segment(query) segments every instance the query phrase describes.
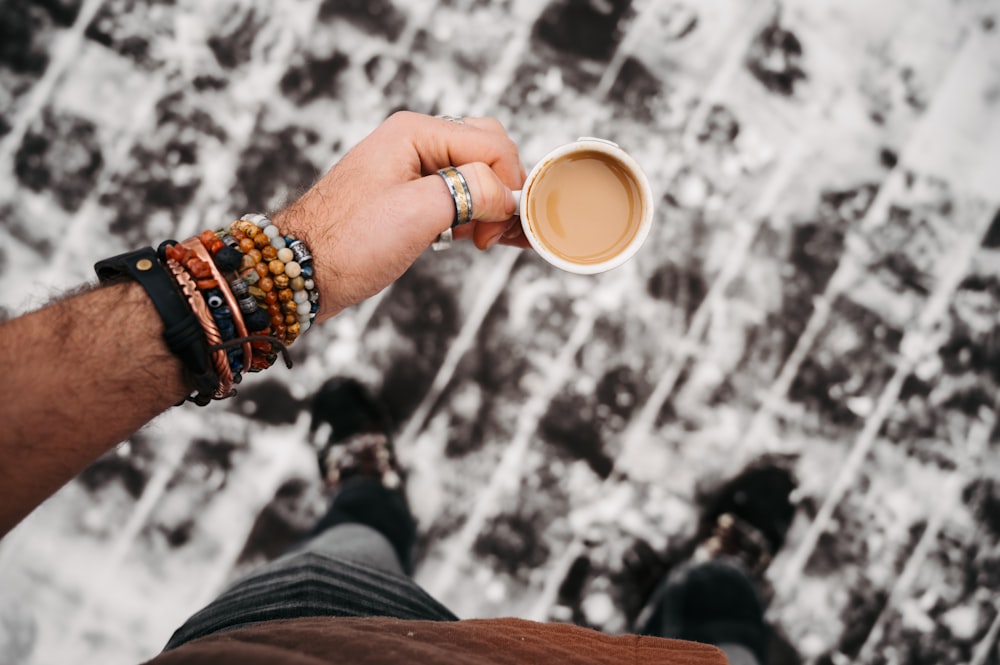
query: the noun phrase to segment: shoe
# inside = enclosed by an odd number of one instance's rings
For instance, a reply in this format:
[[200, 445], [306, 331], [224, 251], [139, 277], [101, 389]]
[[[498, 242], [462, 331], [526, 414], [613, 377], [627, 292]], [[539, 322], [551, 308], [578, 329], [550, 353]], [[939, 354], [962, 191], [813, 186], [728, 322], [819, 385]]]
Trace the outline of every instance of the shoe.
[[392, 445], [390, 421], [384, 408], [358, 380], [346, 377], [335, 377], [324, 384], [314, 398], [311, 407], [310, 437], [317, 451], [317, 460], [321, 476], [329, 489], [333, 489], [352, 477], [366, 476], [378, 479], [389, 489], [400, 489], [402, 481]]
[[314, 397], [311, 406], [311, 417], [310, 434], [315, 438], [318, 432], [325, 428], [329, 428], [328, 439], [330, 443], [345, 440], [356, 434], [366, 432], [381, 432], [388, 435], [392, 428], [390, 420], [385, 409], [372, 395], [365, 386], [355, 379], [348, 377], [335, 377], [326, 381]]
[[387, 436], [381, 433], [360, 433], [346, 440], [327, 445], [321, 453], [318, 462], [323, 479], [329, 489], [335, 489], [351, 478], [358, 476], [376, 478], [386, 489], [399, 490], [402, 485], [402, 480], [391, 444]]
[[369, 526], [384, 535], [394, 549], [405, 573], [412, 573], [416, 528], [405, 493], [405, 477], [398, 465], [392, 442], [390, 421], [383, 407], [362, 384], [354, 379], [338, 377], [327, 381], [313, 399], [310, 431], [321, 476], [325, 484], [329, 507], [313, 528], [310, 536], [316, 536], [340, 524], [353, 523]]
[[712, 534], [696, 548], [693, 558], [696, 561], [707, 561], [722, 557], [729, 557], [741, 561], [753, 577], [760, 577], [770, 563], [773, 555], [772, 547], [761, 531], [751, 524], [729, 512], [718, 515]]
[[701, 494], [700, 501], [704, 506], [695, 539], [697, 544], [692, 558], [702, 561], [724, 556], [740, 559], [754, 578], [760, 579], [776, 553], [783, 545], [795, 512], [791, 497], [796, 481], [786, 461], [772, 458], [764, 458], [752, 464], [739, 474], [713, 491]]

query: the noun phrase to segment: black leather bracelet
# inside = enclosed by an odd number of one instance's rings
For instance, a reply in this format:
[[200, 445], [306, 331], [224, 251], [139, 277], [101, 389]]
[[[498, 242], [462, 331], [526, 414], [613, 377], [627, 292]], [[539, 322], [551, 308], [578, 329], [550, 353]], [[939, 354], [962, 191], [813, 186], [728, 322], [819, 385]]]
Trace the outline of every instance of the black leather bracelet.
[[209, 353], [201, 326], [173, 279], [162, 266], [155, 251], [150, 247], [141, 249], [105, 259], [95, 264], [94, 268], [101, 283], [113, 281], [117, 278], [131, 278], [143, 286], [159, 314], [164, 326], [163, 337], [169, 350], [181, 360], [199, 395], [192, 400], [202, 405], [209, 400], [201, 396], [213, 394], [220, 381], [209, 360]]

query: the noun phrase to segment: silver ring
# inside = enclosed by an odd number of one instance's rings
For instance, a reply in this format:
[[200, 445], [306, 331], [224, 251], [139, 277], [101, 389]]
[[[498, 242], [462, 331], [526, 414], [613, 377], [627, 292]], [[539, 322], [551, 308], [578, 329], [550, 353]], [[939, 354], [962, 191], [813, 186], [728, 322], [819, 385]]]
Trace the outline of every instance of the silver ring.
[[434, 251], [441, 251], [450, 248], [453, 241], [453, 232], [452, 228], [449, 228], [438, 235], [437, 239], [431, 246]]
[[447, 115], [438, 115], [437, 118], [458, 124], [465, 124], [464, 118], [459, 116]]
[[453, 199], [455, 210], [455, 216], [451, 228], [471, 222], [473, 218], [472, 196], [467, 181], [460, 171], [452, 165], [436, 171], [444, 180]]

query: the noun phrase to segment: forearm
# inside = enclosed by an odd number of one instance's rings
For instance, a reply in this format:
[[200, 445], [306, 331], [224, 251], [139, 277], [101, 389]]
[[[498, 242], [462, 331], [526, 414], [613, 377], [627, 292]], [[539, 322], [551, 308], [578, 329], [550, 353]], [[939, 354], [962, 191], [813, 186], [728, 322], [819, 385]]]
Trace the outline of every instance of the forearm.
[[35, 507], [89, 464], [187, 394], [180, 362], [167, 349], [162, 337], [162, 324], [145, 291], [137, 284], [129, 282], [97, 289], [68, 298], [0, 326], [0, 341], [6, 356], [4, 376], [0, 388], [0, 419], [4, 424], [0, 438], [0, 535], [5, 534]]
[[[178, 270], [205, 292], [233, 287], [224, 273], [213, 279], [201, 273], [221, 254], [222, 247], [209, 248], [227, 234], [241, 250], [229, 247], [225, 271], [238, 272], [231, 259], [239, 259], [241, 288], [256, 304], [237, 301], [210, 313], [238, 330], [237, 316], [255, 317], [256, 340], [248, 343], [250, 360], [228, 370], [265, 369], [274, 359], [270, 348], [260, 352], [261, 334], [287, 344], [294, 342], [304, 320], [308, 328], [381, 291], [399, 276], [457, 217], [458, 206], [437, 170], [459, 165], [468, 178], [474, 220], [455, 229], [455, 237], [474, 238], [478, 247], [489, 247], [515, 222], [513, 189], [521, 186], [525, 175], [514, 144], [497, 121], [467, 118], [462, 124], [402, 112], [387, 120], [294, 204], [264, 225], [237, 229], [243, 219], [209, 240], [200, 235], [166, 251]], [[4, 534], [35, 507], [95, 459], [187, 394], [181, 361], [171, 354], [163, 338], [163, 322], [141, 285], [129, 282], [74, 296], [0, 326], [0, 342], [6, 352], [0, 398], [0, 535]], [[303, 242], [311, 251], [298, 262], [271, 256], [265, 239]], [[306, 274], [301, 261], [312, 264], [300, 287], [276, 285], [293, 262], [300, 277]], [[216, 356], [220, 397], [228, 389], [225, 360]], [[199, 242], [212, 256], [188, 258]], [[180, 351], [188, 365], [199, 364]], [[271, 227], [285, 238], [267, 235]], [[212, 396], [201, 384], [199, 396]], [[510, 244], [527, 245], [523, 238]]]

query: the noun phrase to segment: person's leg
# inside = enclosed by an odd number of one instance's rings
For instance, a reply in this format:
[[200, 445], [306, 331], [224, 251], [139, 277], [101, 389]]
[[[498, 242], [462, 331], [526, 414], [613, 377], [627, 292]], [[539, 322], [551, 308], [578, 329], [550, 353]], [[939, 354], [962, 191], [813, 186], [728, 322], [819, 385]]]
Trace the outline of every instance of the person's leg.
[[[253, 571], [196, 614], [174, 633], [165, 649], [171, 649], [199, 637], [263, 621], [316, 616], [352, 617], [387, 616], [405, 619], [452, 621], [458, 618], [418, 586], [408, 575], [412, 570], [411, 552], [416, 536], [415, 524], [407, 504], [387, 432], [378, 431], [384, 424], [372, 415], [379, 408], [359, 383], [343, 379], [328, 381], [313, 403], [314, 431], [317, 419], [333, 425], [330, 439], [319, 453], [320, 471], [335, 493], [328, 510], [304, 542], [280, 558]], [[363, 419], [349, 415], [367, 414]]]
[[687, 564], [669, 576], [657, 590], [647, 607], [647, 613], [641, 617], [638, 632], [642, 634], [714, 644], [724, 651], [733, 665], [759, 665], [765, 662], [768, 632], [764, 619], [764, 606], [751, 579], [740, 562], [722, 558], [700, 563]]
[[782, 545], [794, 514], [790, 497], [796, 483], [785, 462], [765, 458], [751, 465], [714, 491], [702, 497], [704, 509], [695, 538], [691, 560], [675, 569], [659, 585], [636, 622], [638, 633], [707, 643], [720, 647], [735, 665], [760, 665], [766, 661], [771, 632], [765, 621], [765, 605], [760, 592], [765, 570]]
[[[263, 621], [318, 616], [358, 617], [369, 616], [390, 616], [399, 618], [450, 621], [458, 618], [418, 586], [406, 573], [400, 552], [408, 553], [413, 541], [412, 520], [395, 490], [388, 490], [372, 478], [357, 478], [347, 483], [317, 527], [314, 536], [287, 554], [259, 568], [233, 585], [209, 605], [194, 615], [172, 636], [165, 649], [169, 650], [199, 637]], [[356, 518], [354, 511], [359, 503], [365, 503], [365, 510]], [[392, 516], [405, 518], [401, 524], [393, 523]], [[374, 524], [366, 523], [365, 517], [373, 517]]]
[[[309, 537], [317, 536], [341, 524], [363, 524], [378, 532], [391, 544], [394, 566], [406, 574], [412, 574], [412, 550], [416, 537], [416, 526], [402, 490], [388, 488], [378, 479], [363, 474], [344, 480], [328, 511], [315, 525]], [[350, 546], [338, 541], [337, 547]]]

